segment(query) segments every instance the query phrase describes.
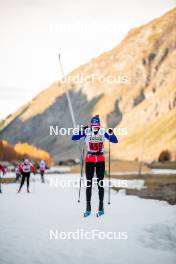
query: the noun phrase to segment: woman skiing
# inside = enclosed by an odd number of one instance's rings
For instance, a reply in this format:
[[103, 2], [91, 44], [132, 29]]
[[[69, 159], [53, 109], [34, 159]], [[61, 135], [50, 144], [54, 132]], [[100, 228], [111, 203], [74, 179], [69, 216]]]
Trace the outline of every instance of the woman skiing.
[[4, 166], [0, 164], [0, 172], [1, 170], [4, 176], [5, 173], [5, 167]]
[[46, 171], [47, 166], [44, 160], [41, 160], [39, 164], [39, 168], [41, 177], [41, 182], [44, 183], [45, 183], [44, 175], [45, 173], [45, 169]]
[[96, 171], [97, 181], [99, 193], [99, 207], [98, 211], [97, 216], [103, 215], [104, 213], [104, 208], [103, 204], [104, 196], [104, 191], [103, 182], [105, 170], [104, 144], [104, 142], [106, 139], [113, 143], [118, 143], [117, 137], [113, 133], [112, 129], [109, 129], [107, 134], [103, 128], [103, 132], [100, 126], [100, 120], [99, 115], [92, 117], [89, 129], [88, 126], [84, 126], [83, 133], [80, 131], [78, 135], [73, 135], [71, 139], [75, 141], [85, 137], [85, 142], [87, 146], [87, 152], [85, 160], [85, 169], [87, 182], [86, 195], [86, 203], [87, 201], [86, 210], [83, 217], [88, 217], [91, 213], [91, 204], [92, 184], [94, 175], [94, 171]]
[[20, 179], [21, 175], [19, 168], [19, 165], [17, 165], [15, 169], [16, 181], [17, 183]]
[[1, 174], [1, 170], [4, 176], [6, 172], [6, 171], [4, 166], [0, 164], [0, 193], [2, 193], [1, 186], [1, 180], [2, 182]]
[[27, 158], [26, 158], [23, 163], [19, 165], [19, 170], [22, 175], [22, 177], [20, 187], [18, 191], [18, 193], [20, 192], [23, 185], [25, 181], [26, 178], [27, 182], [27, 192], [31, 192], [29, 190], [30, 174], [32, 171], [34, 174], [35, 170], [34, 167]]

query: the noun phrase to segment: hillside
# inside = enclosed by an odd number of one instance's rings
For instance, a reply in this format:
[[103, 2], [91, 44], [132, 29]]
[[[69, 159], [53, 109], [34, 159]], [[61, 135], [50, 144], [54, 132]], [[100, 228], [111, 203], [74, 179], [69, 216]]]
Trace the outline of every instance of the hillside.
[[[90, 78], [95, 75], [105, 78], [107, 80], [109, 76], [122, 79], [120, 83], [116, 82], [111, 83], [106, 81], [102, 83], [101, 79], [97, 77], [95, 82], [85, 81], [78, 83], [73, 81], [66, 85], [70, 88], [70, 93], [76, 116], [77, 123], [81, 124], [89, 121], [91, 115], [95, 113], [99, 113], [102, 119], [102, 124], [107, 127], [125, 128], [128, 132], [127, 135], [119, 135], [120, 144], [112, 147], [113, 157], [116, 158], [132, 160], [136, 158], [140, 158], [142, 144], [144, 148], [143, 156], [145, 160], [150, 160], [157, 159], [160, 153], [164, 149], [169, 149], [172, 153], [172, 157], [176, 158], [176, 64], [176, 8], [167, 13], [163, 16], [145, 25], [130, 31], [127, 36], [121, 43], [111, 50], [93, 59], [88, 63], [71, 72], [68, 77], [73, 78], [80, 74]], [[13, 114], [6, 119], [2, 127], [0, 134], [0, 138], [7, 140], [14, 144], [18, 142], [27, 142], [43, 149], [51, 153], [54, 157], [56, 161], [78, 156], [75, 144], [71, 142], [70, 137], [64, 136], [49, 136], [49, 126], [70, 127], [71, 123], [65, 92], [65, 85], [60, 81], [55, 83]], [[124, 75], [127, 81], [123, 81]]]

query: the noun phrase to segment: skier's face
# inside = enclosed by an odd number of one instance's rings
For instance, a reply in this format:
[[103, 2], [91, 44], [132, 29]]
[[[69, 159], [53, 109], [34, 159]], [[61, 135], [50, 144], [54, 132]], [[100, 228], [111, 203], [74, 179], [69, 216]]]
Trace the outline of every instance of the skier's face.
[[91, 127], [93, 132], [97, 133], [99, 131], [100, 127], [98, 126], [93, 126]]
[[28, 165], [29, 164], [29, 160], [27, 159], [25, 159], [24, 162], [25, 165]]

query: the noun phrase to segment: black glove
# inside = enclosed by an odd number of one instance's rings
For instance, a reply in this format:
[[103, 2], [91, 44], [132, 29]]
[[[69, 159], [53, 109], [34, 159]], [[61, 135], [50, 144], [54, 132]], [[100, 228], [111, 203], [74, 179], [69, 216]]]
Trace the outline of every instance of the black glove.
[[108, 130], [108, 134], [112, 135], [113, 133], [113, 131], [110, 127]]
[[86, 130], [88, 127], [88, 125], [84, 125], [86, 126], [83, 126], [83, 130]]

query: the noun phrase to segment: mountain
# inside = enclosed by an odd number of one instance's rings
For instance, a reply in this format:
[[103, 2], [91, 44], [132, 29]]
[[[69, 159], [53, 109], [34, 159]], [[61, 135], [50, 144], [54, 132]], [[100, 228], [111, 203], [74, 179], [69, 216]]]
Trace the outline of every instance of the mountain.
[[[104, 53], [98, 57], [93, 59], [88, 63], [79, 67], [68, 75], [66, 84], [61, 80], [53, 84], [47, 89], [6, 119], [1, 128], [0, 134], [0, 138], [7, 140], [13, 144], [19, 142], [27, 142], [43, 149], [51, 153], [56, 161], [64, 159], [78, 157], [78, 151], [75, 143], [71, 142], [70, 136], [55, 136], [50, 135], [50, 126], [66, 127], [72, 127], [66, 96], [66, 87], [69, 88], [77, 123], [82, 124], [88, 123], [91, 115], [99, 113], [101, 117], [103, 126], [117, 128], [119, 133], [119, 144], [112, 146], [112, 154], [114, 158], [132, 160], [141, 157], [142, 151], [144, 160], [152, 160], [157, 159], [162, 150], [168, 149], [172, 155], [172, 159], [176, 159], [176, 8], [161, 17], [145, 25], [130, 31], [122, 42], [110, 51]], [[77, 76], [83, 76], [83, 81], [77, 82]]]

